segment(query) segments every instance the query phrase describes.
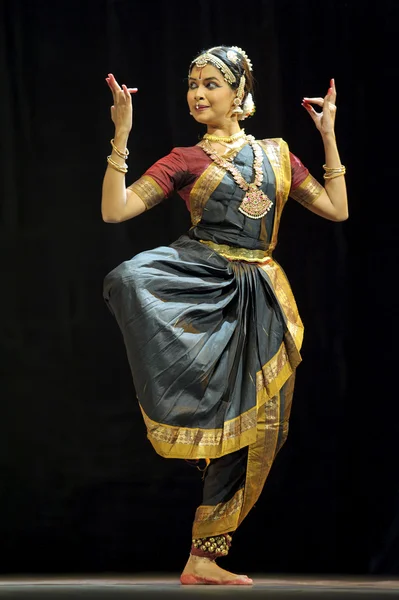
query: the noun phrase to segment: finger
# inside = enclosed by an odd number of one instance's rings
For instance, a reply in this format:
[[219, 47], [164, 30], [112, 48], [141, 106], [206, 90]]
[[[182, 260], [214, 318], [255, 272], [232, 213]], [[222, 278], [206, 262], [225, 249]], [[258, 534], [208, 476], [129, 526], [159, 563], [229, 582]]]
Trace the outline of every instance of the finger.
[[112, 93], [114, 102], [115, 102], [115, 94], [113, 89], [109, 80], [109, 78], [106, 78], [106, 80], [107, 84], [110, 89]]
[[332, 78], [330, 81], [330, 89], [331, 93], [329, 94], [330, 96], [330, 101], [335, 105], [337, 93], [336, 91], [335, 80]]
[[139, 88], [128, 88], [128, 92], [131, 93], [137, 93], [138, 89]]
[[130, 94], [126, 85], [124, 84], [122, 84], [122, 87], [125, 98], [129, 103], [131, 99], [131, 98]]
[[306, 102], [315, 104], [319, 106], [322, 106], [324, 102], [324, 98], [320, 97], [315, 97], [311, 98], [307, 97], [304, 97], [303, 100], [304, 101]]
[[314, 109], [308, 102], [304, 101], [303, 100], [302, 105], [307, 111], [314, 120], [315, 120], [318, 114]]
[[121, 91], [121, 88], [117, 82], [113, 74], [109, 72], [108, 76], [113, 90]]
[[325, 97], [323, 101], [323, 109], [329, 108], [328, 109], [332, 112], [334, 112], [336, 110], [336, 106], [331, 100], [331, 94], [328, 93]]

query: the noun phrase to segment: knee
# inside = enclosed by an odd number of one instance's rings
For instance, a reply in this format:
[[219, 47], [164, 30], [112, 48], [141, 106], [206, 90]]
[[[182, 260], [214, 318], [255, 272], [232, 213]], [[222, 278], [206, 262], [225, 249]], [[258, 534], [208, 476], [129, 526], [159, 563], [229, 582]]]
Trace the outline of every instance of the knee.
[[106, 300], [111, 298], [111, 296], [116, 296], [123, 292], [124, 289], [128, 287], [131, 289], [134, 287], [134, 283], [136, 279], [136, 268], [133, 261], [126, 261], [118, 266], [108, 273], [104, 279], [103, 286], [103, 293]]

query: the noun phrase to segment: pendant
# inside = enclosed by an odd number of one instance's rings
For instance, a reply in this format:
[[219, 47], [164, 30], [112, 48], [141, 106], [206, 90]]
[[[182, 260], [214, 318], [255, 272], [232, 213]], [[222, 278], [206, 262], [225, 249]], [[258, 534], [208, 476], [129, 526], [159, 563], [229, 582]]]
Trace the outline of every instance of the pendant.
[[249, 218], [258, 219], [264, 217], [273, 205], [273, 203], [264, 192], [255, 186], [254, 187], [250, 186], [238, 210]]

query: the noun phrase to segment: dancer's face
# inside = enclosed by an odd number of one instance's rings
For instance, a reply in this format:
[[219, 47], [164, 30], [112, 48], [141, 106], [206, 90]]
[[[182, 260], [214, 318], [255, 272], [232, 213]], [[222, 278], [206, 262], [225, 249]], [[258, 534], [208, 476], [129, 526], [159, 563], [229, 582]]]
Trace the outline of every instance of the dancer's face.
[[194, 66], [190, 74], [188, 85], [187, 99], [190, 111], [196, 120], [200, 123], [210, 126], [218, 127], [236, 117], [234, 114], [232, 118], [233, 103], [236, 93], [224, 79], [220, 71], [210, 63], [201, 68]]

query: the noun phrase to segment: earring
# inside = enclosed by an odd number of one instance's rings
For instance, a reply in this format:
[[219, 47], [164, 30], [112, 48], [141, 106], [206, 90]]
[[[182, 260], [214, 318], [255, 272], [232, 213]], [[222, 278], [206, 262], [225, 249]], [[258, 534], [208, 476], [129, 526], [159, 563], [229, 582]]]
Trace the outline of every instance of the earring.
[[242, 101], [244, 97], [244, 93], [246, 80], [244, 75], [242, 75], [240, 79], [240, 81], [239, 85], [237, 89], [237, 95], [233, 102], [235, 106], [235, 107], [232, 112], [234, 114], [239, 114], [239, 115], [243, 114], [243, 110], [241, 108]]
[[235, 107], [232, 112], [234, 114], [243, 114], [243, 109], [242, 111], [241, 104], [242, 102], [237, 96], [232, 103], [236, 106]]

